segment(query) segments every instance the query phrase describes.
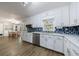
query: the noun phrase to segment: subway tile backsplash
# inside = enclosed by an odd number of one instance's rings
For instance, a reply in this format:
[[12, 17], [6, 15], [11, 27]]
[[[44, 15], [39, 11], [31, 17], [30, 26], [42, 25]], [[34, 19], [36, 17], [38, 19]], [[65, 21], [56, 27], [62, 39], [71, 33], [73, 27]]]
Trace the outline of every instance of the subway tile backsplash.
[[42, 32], [43, 30], [43, 28], [41, 27], [38, 27], [34, 28], [27, 28], [27, 31], [30, 32]]
[[55, 32], [59, 33], [72, 34], [77, 34], [78, 36], [79, 32], [79, 26], [68, 26], [67, 27], [63, 27], [60, 29], [58, 28], [57, 27]]
[[[55, 28], [55, 33], [61, 33], [70, 34], [74, 34], [79, 35], [79, 25], [77, 26], [67, 26], [60, 28]], [[35, 28], [27, 28], [27, 31], [30, 32], [43, 32], [43, 28], [41, 27], [37, 27]]]

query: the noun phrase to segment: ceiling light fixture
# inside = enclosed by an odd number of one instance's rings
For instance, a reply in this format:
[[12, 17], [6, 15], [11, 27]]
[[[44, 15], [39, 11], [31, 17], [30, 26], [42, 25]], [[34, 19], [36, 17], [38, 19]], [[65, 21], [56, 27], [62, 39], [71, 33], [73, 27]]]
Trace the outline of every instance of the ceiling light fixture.
[[25, 7], [28, 3], [29, 2], [23, 2], [23, 4]]
[[7, 21], [13, 23], [18, 24], [22, 22], [15, 19], [7, 19]]

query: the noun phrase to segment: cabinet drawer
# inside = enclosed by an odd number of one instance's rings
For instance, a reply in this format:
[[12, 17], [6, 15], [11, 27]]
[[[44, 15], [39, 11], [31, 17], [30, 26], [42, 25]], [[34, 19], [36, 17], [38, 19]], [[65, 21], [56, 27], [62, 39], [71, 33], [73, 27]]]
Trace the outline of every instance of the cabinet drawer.
[[67, 47], [65, 55], [68, 56], [79, 56], [79, 54], [78, 50], [74, 49], [71, 47]]
[[79, 47], [74, 44], [71, 44], [71, 48], [75, 56], [79, 56]]
[[67, 40], [64, 47], [65, 48], [64, 53], [65, 51], [65, 55], [72, 56], [79, 56], [79, 47], [77, 46], [73, 43]]

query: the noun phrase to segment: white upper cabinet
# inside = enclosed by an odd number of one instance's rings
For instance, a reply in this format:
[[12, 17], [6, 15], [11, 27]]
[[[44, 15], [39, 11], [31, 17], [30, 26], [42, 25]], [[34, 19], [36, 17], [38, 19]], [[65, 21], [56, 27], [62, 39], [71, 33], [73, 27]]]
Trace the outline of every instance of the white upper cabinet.
[[44, 19], [48, 19], [52, 17], [54, 18], [53, 25], [54, 27], [59, 26], [72, 26], [79, 25], [79, 2], [73, 2], [71, 3], [69, 4], [71, 5], [67, 5], [62, 7], [57, 8], [47, 11], [44, 12], [29, 18], [28, 17], [28, 21], [26, 23], [28, 24], [29, 23], [33, 24], [33, 27], [45, 27], [43, 25], [43, 21]]
[[77, 11], [76, 10], [77, 15], [77, 19], [76, 20], [78, 26], [79, 24], [79, 2], [76, 2], [77, 7], [76, 5]]
[[54, 26], [61, 26], [61, 8], [57, 8], [56, 10], [55, 8], [55, 15], [54, 13], [55, 18], [54, 16], [55, 19], [54, 22]]
[[71, 3], [70, 8], [70, 23], [71, 27], [73, 25], [79, 25], [79, 3], [77, 2], [73, 3]]
[[71, 3], [70, 8], [70, 26], [75, 26], [77, 23], [77, 3]]
[[61, 26], [69, 26], [69, 6], [65, 6], [61, 8]]
[[69, 6], [70, 5], [59, 8], [56, 9], [55, 13], [54, 17], [55, 15], [55, 21], [54, 25], [57, 26], [61, 26], [59, 27], [65, 26], [69, 26]]

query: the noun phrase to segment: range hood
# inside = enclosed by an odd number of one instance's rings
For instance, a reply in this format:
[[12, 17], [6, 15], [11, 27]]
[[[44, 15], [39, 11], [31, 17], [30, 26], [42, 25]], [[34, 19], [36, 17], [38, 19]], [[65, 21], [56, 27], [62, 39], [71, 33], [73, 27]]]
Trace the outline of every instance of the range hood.
[[32, 24], [29, 24], [25, 26], [28, 28], [32, 28]]

